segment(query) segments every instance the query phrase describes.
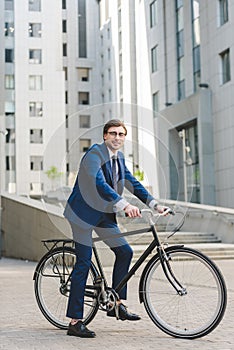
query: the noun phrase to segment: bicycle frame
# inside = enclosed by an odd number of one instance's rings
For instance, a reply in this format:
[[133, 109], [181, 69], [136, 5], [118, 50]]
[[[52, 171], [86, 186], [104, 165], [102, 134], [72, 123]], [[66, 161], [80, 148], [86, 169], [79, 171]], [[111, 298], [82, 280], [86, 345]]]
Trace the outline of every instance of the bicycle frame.
[[[148, 232], [152, 232], [154, 238], [147, 248], [134, 264], [130, 270], [125, 276], [119, 283], [115, 289], [117, 295], [139, 268], [151, 253], [152, 253], [153, 249], [157, 248], [157, 251], [159, 255], [161, 264], [166, 277], [170, 283], [180, 295], [186, 294], [185, 288], [181, 285], [174, 275], [169, 263], [167, 259], [165, 259], [165, 252], [159, 240], [156, 229], [154, 224], [151, 224], [149, 229], [142, 229], [119, 234], [115, 237], [120, 237], [133, 235]], [[97, 249], [94, 243], [102, 240], [98, 238], [94, 239], [93, 251], [100, 275], [103, 280], [105, 288], [108, 287], [104, 272], [103, 267], [98, 254]]]
[[[170, 283], [180, 296], [186, 294], [186, 290], [180, 283], [174, 275], [169, 263], [167, 256], [165, 253], [167, 249], [164, 250], [164, 248], [160, 242], [158, 236], [157, 231], [154, 224], [151, 222], [149, 227], [137, 230], [116, 234], [115, 237], [124, 237], [144, 233], [151, 232], [153, 236], [153, 240], [142, 254], [135, 263], [129, 271], [119, 283], [115, 289], [115, 292], [118, 294], [135, 273], [145, 261], [155, 248], [157, 248], [157, 253], [159, 254], [160, 262], [166, 277]], [[93, 239], [93, 251], [94, 255], [97, 265], [99, 277], [103, 283], [104, 289], [108, 289], [108, 286], [103, 267], [96, 248], [95, 242], [102, 241], [102, 239], [98, 237]], [[50, 240], [43, 240], [43, 242], [48, 251], [50, 251], [57, 247], [57, 244], [62, 242], [63, 247], [67, 244], [73, 244], [73, 240], [69, 239], [52, 239]], [[69, 283], [71, 276], [65, 281], [62, 277], [66, 274], [63, 268], [63, 273], [60, 277], [64, 283], [65, 282], [65, 286]], [[98, 289], [98, 285], [86, 285], [87, 289], [93, 290]], [[52, 248], [48, 248], [47, 243], [53, 243]], [[57, 275], [60, 275], [59, 270]], [[112, 238], [112, 236], [105, 238]], [[56, 267], [56, 261], [55, 264]]]

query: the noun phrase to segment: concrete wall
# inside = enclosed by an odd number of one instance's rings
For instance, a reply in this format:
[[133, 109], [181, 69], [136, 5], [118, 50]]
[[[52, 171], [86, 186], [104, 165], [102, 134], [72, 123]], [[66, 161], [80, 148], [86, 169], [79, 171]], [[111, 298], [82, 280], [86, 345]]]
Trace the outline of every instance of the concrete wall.
[[[42, 239], [61, 238], [71, 238], [71, 233], [69, 224], [63, 216], [63, 208], [26, 198], [4, 193], [1, 197], [2, 209], [2, 219], [0, 248], [2, 252], [2, 256], [37, 261], [45, 254], [46, 250], [41, 241]], [[224, 243], [234, 243], [233, 226], [234, 228], [234, 210], [223, 208], [193, 204], [186, 205], [184, 202], [165, 201], [166, 204], [172, 206], [176, 205], [178, 210], [182, 210], [186, 215], [186, 221], [181, 231], [196, 232], [210, 232], [214, 233], [221, 238]], [[113, 253], [102, 243], [97, 244], [103, 266], [113, 266], [114, 258]]]
[[2, 255], [9, 257], [26, 259], [36, 261], [46, 252], [41, 242], [42, 239], [59, 238], [67, 238], [63, 232], [67, 232], [68, 237], [70, 235], [69, 226], [62, 216], [61, 213], [61, 209], [50, 205], [45, 205], [39, 201], [19, 197], [12, 195], [2, 196]]
[[[1, 217], [1, 230], [2, 234], [0, 238], [0, 248], [2, 252], [2, 256], [37, 261], [46, 253], [46, 249], [40, 241], [44, 239], [59, 238], [71, 238], [72, 236], [69, 223], [67, 221], [63, 216], [63, 208], [53, 205], [35, 200], [4, 193], [1, 197], [2, 214]], [[113, 253], [102, 243], [98, 243], [97, 246], [104, 266], [112, 266], [114, 257]]]

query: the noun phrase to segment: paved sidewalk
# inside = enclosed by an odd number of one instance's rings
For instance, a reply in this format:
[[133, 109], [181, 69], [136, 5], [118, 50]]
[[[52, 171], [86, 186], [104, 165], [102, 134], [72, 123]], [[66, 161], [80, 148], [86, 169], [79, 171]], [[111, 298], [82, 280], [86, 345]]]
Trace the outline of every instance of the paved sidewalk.
[[65, 331], [60, 330], [52, 326], [42, 315], [39, 310], [35, 301], [32, 276], [36, 263], [3, 258], [0, 261], [0, 349], [9, 350], [44, 350], [89, 349], [103, 350], [107, 349], [116, 350], [123, 350], [174, 349], [187, 350], [192, 347], [196, 348], [210, 350], [234, 350], [234, 295], [233, 260], [217, 260], [217, 263], [224, 275], [228, 289], [228, 303], [226, 312], [224, 318], [219, 326], [209, 335], [203, 338], [194, 340], [182, 340], [170, 337], [165, 334], [156, 327], [149, 319], [144, 309], [144, 306], [138, 303], [138, 287], [139, 275], [136, 275], [129, 284], [129, 301], [128, 303], [130, 310], [139, 313], [142, 317], [141, 321], [132, 323], [127, 321], [123, 322], [108, 318], [101, 312], [98, 313], [94, 321], [90, 324], [90, 328], [96, 332], [97, 336], [95, 339], [84, 339], [67, 336]]

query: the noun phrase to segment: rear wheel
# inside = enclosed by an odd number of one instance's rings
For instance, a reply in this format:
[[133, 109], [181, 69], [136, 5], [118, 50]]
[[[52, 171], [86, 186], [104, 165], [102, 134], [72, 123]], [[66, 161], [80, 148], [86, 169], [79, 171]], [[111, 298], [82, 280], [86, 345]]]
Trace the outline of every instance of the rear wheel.
[[[47, 320], [55, 326], [62, 329], [68, 329], [69, 320], [66, 316], [67, 304], [70, 291], [71, 275], [76, 259], [75, 250], [70, 247], [60, 247], [51, 251], [41, 260], [36, 269], [34, 289], [35, 289], [35, 294], [38, 305], [41, 311]], [[87, 282], [87, 287], [85, 292], [84, 321], [87, 325], [94, 318], [98, 310], [97, 291], [93, 288], [94, 280], [97, 275], [96, 269], [92, 262]], [[88, 287], [89, 284], [90, 290]]]
[[174, 337], [192, 339], [205, 336], [218, 326], [223, 317], [225, 311], [227, 298], [225, 282], [221, 273], [217, 267], [210, 259], [200, 252], [189, 248], [181, 247], [172, 247], [166, 250], [169, 263], [175, 278], [184, 288], [183, 293], [178, 293], [166, 277], [161, 264], [159, 255], [154, 256], [147, 265], [143, 273], [141, 283], [141, 295], [146, 310], [152, 320], [161, 330]]

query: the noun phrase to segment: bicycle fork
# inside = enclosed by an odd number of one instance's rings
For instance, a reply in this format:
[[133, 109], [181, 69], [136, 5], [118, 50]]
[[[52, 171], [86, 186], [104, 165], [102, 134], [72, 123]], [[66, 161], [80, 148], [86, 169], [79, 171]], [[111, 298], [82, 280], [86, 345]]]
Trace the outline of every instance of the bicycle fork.
[[174, 274], [170, 264], [170, 254], [169, 256], [165, 250], [164, 250], [162, 246], [161, 245], [158, 249], [158, 252], [163, 270], [165, 274], [167, 279], [172, 286], [176, 291], [178, 295], [183, 296], [187, 294], [186, 286], [185, 288], [178, 280]]

